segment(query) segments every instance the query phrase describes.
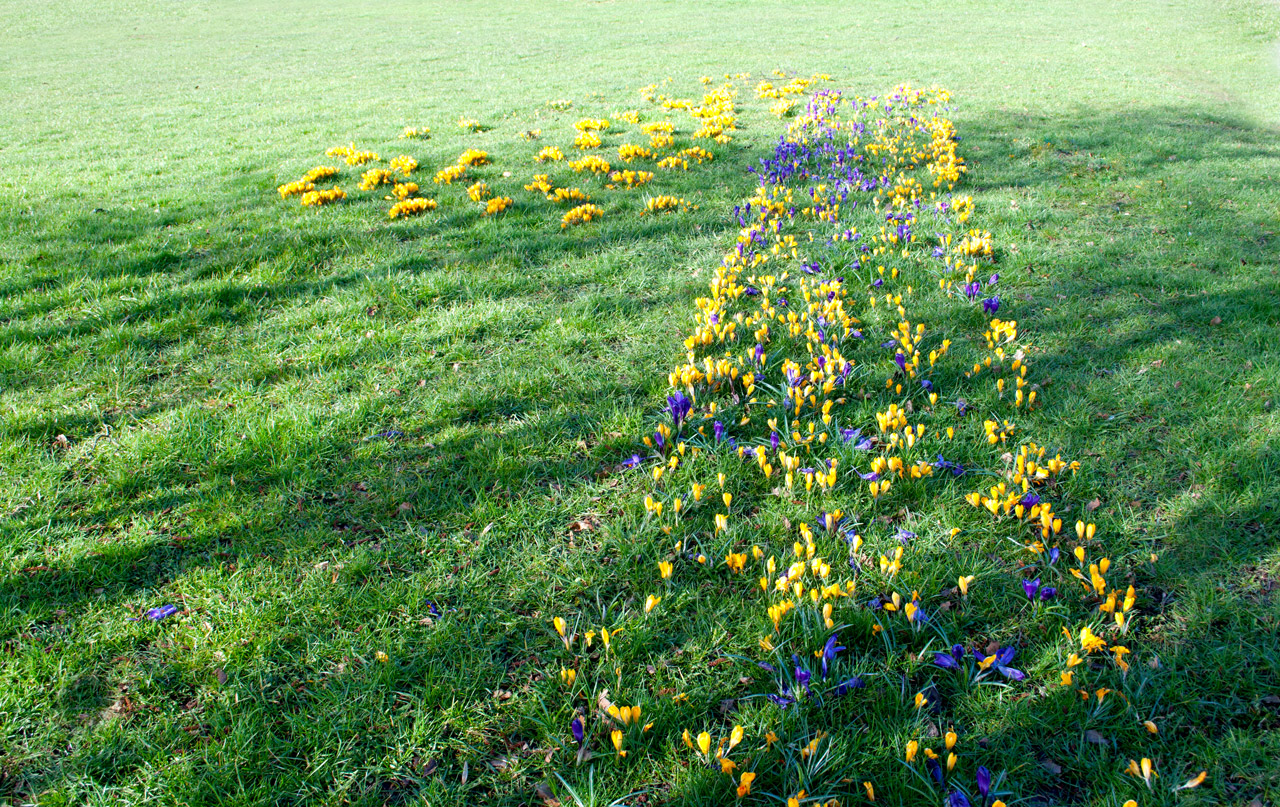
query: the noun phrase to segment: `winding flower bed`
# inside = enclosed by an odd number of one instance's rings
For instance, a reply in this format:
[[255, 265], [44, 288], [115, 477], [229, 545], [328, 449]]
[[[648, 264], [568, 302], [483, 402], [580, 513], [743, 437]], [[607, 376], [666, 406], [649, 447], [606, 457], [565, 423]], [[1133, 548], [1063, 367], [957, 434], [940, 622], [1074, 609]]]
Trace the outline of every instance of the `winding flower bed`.
[[[973, 199], [954, 193], [966, 170], [944, 91], [904, 88], [865, 100], [819, 90], [793, 119], [771, 158], [752, 169], [760, 181], [754, 195], [733, 209], [740, 231], [696, 307], [683, 361], [670, 371], [668, 404], [644, 448], [623, 464], [644, 475], [643, 509], [630, 540], [653, 570], [652, 588], [619, 594], [603, 625], [597, 612], [563, 613], [549, 621], [561, 648], [556, 667], [543, 673], [560, 691], [547, 708], [563, 728], [562, 769], [604, 757], [629, 766], [659, 749], [684, 745], [689, 775], [722, 799], [803, 805], [877, 801], [997, 807], [1020, 796], [1015, 775], [983, 764], [992, 755], [973, 724], [991, 699], [1018, 699], [1029, 708], [1078, 715], [1081, 730], [1129, 731], [1131, 748], [1160, 731], [1131, 660], [1139, 652], [1142, 593], [1130, 581], [1134, 570], [1155, 557], [1113, 557], [1069, 484], [1079, 464], [1039, 445], [1018, 419], [1044, 400], [996, 262], [1000, 253], [989, 232], [975, 228]], [[729, 658], [740, 670], [732, 708], [695, 701], [620, 662], [619, 644], [676, 632], [707, 604], [712, 589], [754, 615], [753, 653]], [[1134, 796], [1159, 785], [1154, 754], [1115, 762], [1132, 776]], [[726, 93], [701, 116], [703, 135], [717, 140], [733, 131], [718, 118], [733, 106]], [[757, 88], [761, 97], [784, 99], [808, 85]], [[920, 504], [940, 501], [945, 518], [918, 518]], [[1166, 760], [1166, 768], [1191, 771], [1192, 760]], [[650, 87], [645, 98], [661, 105], [670, 102]], [[1174, 790], [1200, 785], [1202, 772]]]

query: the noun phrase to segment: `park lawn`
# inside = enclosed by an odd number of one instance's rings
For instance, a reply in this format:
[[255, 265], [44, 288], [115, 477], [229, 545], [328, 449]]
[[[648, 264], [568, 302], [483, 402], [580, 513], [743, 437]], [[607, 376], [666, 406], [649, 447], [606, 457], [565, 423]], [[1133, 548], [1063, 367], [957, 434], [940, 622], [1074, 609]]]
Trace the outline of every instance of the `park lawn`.
[[[249, 4], [100, 3], [55, 10], [32, 4], [3, 20], [0, 168], [0, 803], [527, 803], [557, 771], [581, 793], [590, 767], [606, 800], [649, 789], [649, 800], [723, 802], [726, 793], [689, 772], [690, 753], [676, 741], [624, 766], [607, 759], [577, 770], [542, 755], [569, 738], [564, 709], [530, 681], [559, 669], [552, 616], [618, 614], [653, 589], [654, 568], [634, 538], [644, 481], [618, 468], [653, 428], [695, 306], [737, 227], [730, 210], [755, 188], [744, 167], [769, 154], [783, 127], [749, 89], [772, 70], [832, 74], [829, 86], [871, 95], [903, 81], [951, 88], [977, 225], [993, 231], [1004, 298], [1044, 379], [1043, 407], [1021, 421], [1034, 440], [1083, 464], [1070, 490], [1117, 556], [1160, 558], [1133, 568], [1145, 596], [1135, 670], [1161, 732], [1156, 740], [1111, 712], [1092, 725], [1109, 744], [1090, 741], [1076, 715], [993, 695], [972, 715], [967, 748], [1008, 774], [1009, 803], [1273, 804], [1280, 792], [1278, 625], [1280, 273], [1275, 10], [1247, 2], [1107, 6], [865, 3], [854, 13], [773, 3], [559, 3], [352, 7], [281, 2], [266, 20]], [[601, 222], [562, 232], [552, 206], [523, 190], [538, 145], [569, 147], [572, 120], [647, 107], [636, 90], [671, 76], [670, 93], [700, 96], [699, 77], [738, 72], [744, 131], [709, 164], [654, 183], [699, 207], [661, 218], [637, 215], [643, 192], [608, 194]], [[426, 190], [443, 201], [438, 215], [390, 223], [378, 197], [313, 212], [274, 192], [346, 142], [419, 157], [419, 184], [469, 146], [488, 150], [495, 164], [477, 173], [518, 203], [503, 218], [482, 218], [458, 186]], [[731, 696], [740, 670], [720, 660], [754, 646], [759, 613], [708, 587], [691, 618], [619, 650], [621, 663], [688, 692], [690, 729]], [[960, 486], [910, 512], [908, 524], [956, 523]], [[1138, 755], [1154, 757], [1163, 776], [1149, 796], [1122, 768]], [[902, 776], [887, 738], [857, 779]], [[1173, 796], [1168, 788], [1205, 768], [1202, 788]], [[430, 140], [397, 140], [404, 125], [430, 125]], [[159, 623], [138, 616], [170, 602], [182, 612]], [[757, 517], [769, 526], [792, 512], [780, 502]], [[469, 134], [454, 123], [465, 114], [492, 128]], [[885, 785], [879, 800], [898, 803], [910, 794]], [[682, 728], [668, 712], [660, 729], [674, 739]]]

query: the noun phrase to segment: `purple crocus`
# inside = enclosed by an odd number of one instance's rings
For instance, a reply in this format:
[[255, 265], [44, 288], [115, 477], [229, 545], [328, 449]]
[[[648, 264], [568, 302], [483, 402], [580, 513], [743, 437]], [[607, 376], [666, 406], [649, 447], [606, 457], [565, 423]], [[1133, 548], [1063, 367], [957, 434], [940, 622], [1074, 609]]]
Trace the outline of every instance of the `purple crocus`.
[[838, 653], [847, 649], [843, 646], [838, 645], [838, 633], [833, 633], [826, 642], [821, 657], [821, 674], [823, 679], [827, 678], [829, 672], [828, 663], [834, 659]]
[[943, 652], [936, 652], [934, 662], [938, 666], [947, 669], [959, 670], [965, 655], [964, 649], [962, 645], [957, 644], [952, 646], [951, 653]]
[[677, 391], [674, 395], [668, 396], [666, 410], [671, 416], [673, 420], [673, 429], [678, 430], [681, 424], [691, 411], [692, 407], [692, 402], [683, 392]]
[[907, 357], [900, 351], [895, 354], [894, 359], [895, 362], [901, 371], [905, 372], [906, 367]]
[[[1012, 647], [1000, 648], [995, 655], [993, 666], [1004, 676], [1009, 679], [1015, 681], [1021, 681], [1025, 679], [1026, 674], [1019, 670], [1008, 666], [1016, 653], [1016, 649]], [[979, 651], [975, 650], [975, 656], [979, 654]]]
[[928, 758], [926, 761], [926, 765], [930, 773], [938, 784], [942, 784], [944, 780], [944, 774], [941, 765], [936, 759]]
[[174, 615], [178, 613], [180, 609], [176, 605], [170, 604], [150, 609], [146, 613], [146, 617], [153, 621], [158, 621]]
[[634, 468], [639, 466], [642, 462], [642, 458], [638, 454], [634, 454], [630, 457], [622, 462], [622, 466], [628, 468]]
[[806, 694], [811, 694], [809, 683], [811, 679], [811, 673], [802, 667], [797, 656], [793, 655], [794, 672], [796, 682], [802, 686], [805, 690]]
[[977, 788], [980, 795], [985, 799], [989, 794], [991, 782], [991, 772], [984, 766], [979, 766], [976, 773]]
[[852, 689], [863, 688], [865, 685], [864, 681], [858, 676], [854, 676], [840, 683], [832, 690], [832, 694], [838, 698], [846, 694]]
[[716, 442], [720, 442], [724, 440], [725, 432], [725, 427], [723, 423], [717, 420], [713, 423], [714, 437]]
[[1041, 601], [1047, 601], [1055, 597], [1057, 592], [1055, 587], [1049, 586], [1045, 586], [1040, 590], [1039, 595]]
[[580, 715], [571, 722], [571, 731], [576, 742], [580, 745], [584, 742], [585, 734], [585, 725]]
[[1034, 600], [1040, 588], [1040, 578], [1037, 577], [1033, 580], [1023, 580], [1022, 585], [1026, 597], [1030, 600]]
[[1000, 305], [1000, 299], [998, 295], [993, 296], [982, 300], [983, 309], [985, 314], [993, 315], [998, 312]]
[[971, 807], [970, 803], [966, 796], [960, 790], [952, 790], [948, 799], [948, 807]]

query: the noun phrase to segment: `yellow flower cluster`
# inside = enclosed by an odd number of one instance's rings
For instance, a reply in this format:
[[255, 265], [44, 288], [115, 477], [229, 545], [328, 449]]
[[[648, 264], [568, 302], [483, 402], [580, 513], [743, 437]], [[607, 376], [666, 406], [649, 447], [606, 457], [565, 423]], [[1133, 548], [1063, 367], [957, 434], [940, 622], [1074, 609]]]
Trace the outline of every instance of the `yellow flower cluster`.
[[614, 114], [613, 116], [615, 120], [635, 125], [640, 123], [640, 119], [639, 112], [635, 110], [628, 110], [623, 112]]
[[358, 166], [371, 162], [379, 161], [380, 157], [376, 152], [358, 150], [353, 142], [346, 146], [336, 146], [327, 150], [325, 155], [333, 157], [344, 157], [347, 165]]
[[513, 198], [504, 196], [498, 196], [488, 200], [483, 215], [490, 216], [500, 213], [508, 209], [513, 203]]
[[709, 162], [714, 160], [714, 155], [710, 152], [700, 147], [695, 146], [680, 151], [679, 154], [687, 159], [694, 160], [699, 164], [705, 161]]
[[309, 170], [303, 177], [304, 181], [314, 182], [335, 176], [339, 173], [338, 169], [330, 166], [318, 166]]
[[673, 212], [677, 210], [684, 211], [688, 210], [690, 206], [687, 201], [682, 198], [668, 195], [660, 195], [646, 200], [645, 208], [640, 215], [651, 213]]
[[468, 148], [460, 155], [456, 161], [458, 165], [473, 167], [485, 165], [489, 163], [489, 158], [487, 152], [472, 148]]
[[428, 137], [430, 132], [429, 127], [414, 127], [406, 126], [400, 134], [400, 138], [405, 139], [424, 139]]
[[524, 190], [548, 194], [552, 192], [553, 187], [548, 178], [548, 174], [536, 174], [531, 183], [524, 186]]
[[611, 170], [611, 166], [606, 160], [594, 155], [589, 155], [577, 160], [571, 161], [567, 164], [576, 172], [589, 171], [596, 174], [602, 174], [607, 173]]
[[398, 202], [389, 209], [389, 218], [393, 219], [403, 217], [420, 214], [437, 208], [437, 203], [434, 199], [420, 198], [408, 198]]
[[584, 204], [575, 207], [566, 212], [563, 216], [561, 222], [561, 229], [565, 228], [573, 224], [580, 224], [588, 222], [603, 215], [603, 210], [598, 206], [591, 204]]
[[586, 150], [598, 148], [602, 145], [602, 140], [595, 131], [580, 131], [575, 137], [573, 143], [574, 147], [580, 150]]
[[335, 187], [328, 190], [313, 191], [303, 194], [301, 201], [302, 206], [321, 206], [335, 202], [346, 198], [346, 193], [339, 188]]
[[587, 202], [591, 198], [579, 188], [574, 187], [572, 188], [556, 188], [549, 194], [546, 197], [548, 201], [559, 202]]
[[437, 184], [452, 184], [453, 182], [463, 178], [467, 172], [467, 165], [455, 164], [441, 169], [434, 176], [433, 181]]
[[574, 123], [574, 127], [578, 132], [595, 131], [602, 131], [610, 128], [610, 123], [607, 119], [593, 118], [584, 118]]
[[478, 181], [470, 186], [467, 191], [469, 198], [475, 202], [479, 202], [485, 199], [490, 193], [487, 183], [483, 181]]
[[413, 172], [418, 166], [417, 160], [411, 156], [402, 154], [391, 160], [388, 164], [392, 170], [397, 171], [406, 176]]
[[627, 143], [619, 146], [618, 152], [619, 158], [625, 162], [629, 163], [636, 159], [645, 159], [653, 157], [650, 150], [638, 145]]
[[410, 182], [398, 183], [393, 186], [392, 193], [393, 197], [400, 200], [406, 199], [419, 191], [419, 187], [416, 183]]
[[478, 120], [464, 117], [460, 117], [457, 123], [460, 128], [471, 131], [478, 131], [482, 129], [482, 125]]
[[650, 146], [654, 149], [660, 149], [669, 147], [674, 144], [674, 139], [672, 135], [663, 133], [658, 133], [650, 136]]
[[773, 103], [769, 108], [771, 113], [780, 118], [788, 117], [793, 114], [797, 106], [797, 102], [792, 99], [781, 99]]
[[541, 129], [532, 129], [528, 130], [520, 131], [519, 135], [523, 140], [530, 141], [539, 139], [541, 134]]
[[300, 195], [314, 190], [314, 183], [305, 179], [302, 179], [284, 184], [279, 186], [277, 190], [282, 198], [286, 198], [293, 195]]
[[363, 174], [359, 186], [360, 190], [369, 191], [374, 189], [383, 184], [395, 184], [395, 175], [393, 171], [385, 169], [370, 169]]
[[549, 161], [560, 161], [564, 159], [564, 155], [561, 150], [553, 146], [548, 146], [541, 149], [534, 158], [538, 163]]
[[[612, 183], [621, 185], [626, 188], [632, 188], [639, 187], [651, 181], [654, 175], [652, 172], [642, 171], [625, 170], [623, 171], [617, 171], [610, 174], [610, 179]], [[612, 185], [606, 187], [612, 188]]]

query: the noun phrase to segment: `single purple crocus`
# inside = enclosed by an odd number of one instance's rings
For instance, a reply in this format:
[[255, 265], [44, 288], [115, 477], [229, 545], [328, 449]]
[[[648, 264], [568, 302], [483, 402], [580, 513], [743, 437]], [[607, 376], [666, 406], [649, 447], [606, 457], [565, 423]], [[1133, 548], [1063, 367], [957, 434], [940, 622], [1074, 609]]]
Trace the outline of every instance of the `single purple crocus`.
[[921, 385], [924, 390], [931, 392], [934, 390], [934, 385], [930, 380], [926, 379], [921, 379]]
[[901, 352], [897, 352], [894, 357], [895, 362], [901, 371], [905, 372], [906, 367], [907, 357]]
[[576, 742], [580, 745], [584, 742], [585, 736], [585, 726], [582, 718], [578, 715], [571, 723], [571, 731]]
[[630, 457], [622, 462], [622, 466], [628, 468], [634, 468], [639, 466], [642, 462], [642, 458], [638, 454], [634, 454]]
[[725, 434], [725, 427], [723, 423], [717, 420], [713, 423], [714, 437], [715, 441], [719, 442], [723, 441]]
[[798, 657], [793, 654], [794, 673], [796, 682], [802, 686], [807, 694], [811, 694], [809, 683], [811, 679], [811, 673], [800, 665]]
[[1017, 669], [1008, 666], [1016, 653], [1016, 649], [1012, 647], [1008, 647], [997, 650], [994, 665], [999, 672], [1007, 678], [1014, 681], [1020, 681], [1026, 678], [1025, 673]]
[[988, 287], [996, 285], [999, 281], [999, 273], [993, 273], [987, 283]]
[[1033, 492], [1028, 492], [1018, 501], [1021, 505], [1027, 508], [1033, 507], [1041, 502], [1041, 499], [1039, 495]]
[[976, 773], [977, 788], [980, 795], [985, 799], [989, 794], [991, 782], [991, 772], [984, 766], [979, 766]]
[[1000, 305], [1000, 297], [997, 295], [983, 299], [982, 303], [984, 312], [985, 314], [993, 315], [998, 312]]
[[435, 618], [440, 618], [441, 614], [433, 602], [428, 601], [427, 603], [428, 611], [431, 616]]
[[786, 708], [794, 702], [793, 699], [779, 695], [771, 693], [766, 696], [774, 704], [782, 708]]
[[1057, 591], [1055, 587], [1049, 586], [1045, 586], [1040, 590], [1039, 595], [1041, 601], [1047, 601], [1056, 596]]
[[942, 784], [944, 780], [944, 774], [941, 765], [936, 759], [928, 758], [925, 762], [930, 773], [938, 784]]
[[858, 676], [854, 676], [840, 683], [832, 690], [832, 694], [837, 697], [841, 697], [848, 693], [852, 689], [863, 688], [865, 685], [864, 681]]
[[692, 407], [692, 402], [683, 392], [677, 391], [674, 395], [668, 396], [666, 410], [671, 416], [673, 420], [673, 429], [678, 430], [681, 424], [691, 411]]
[[1049, 559], [1050, 565], [1054, 565], [1059, 559], [1061, 553], [1059, 547], [1054, 547], [1049, 550]]
[[153, 621], [158, 621], [174, 615], [178, 613], [180, 609], [176, 605], [170, 604], [150, 609], [146, 613], [146, 617]]
[[829, 672], [828, 663], [834, 659], [838, 653], [846, 649], [844, 646], [838, 645], [838, 633], [833, 633], [826, 642], [821, 657], [821, 674], [823, 679], [827, 678]]
[[877, 472], [870, 472], [866, 473], [859, 473], [859, 475], [863, 480], [868, 481], [878, 481], [880, 477]]
[[948, 807], [971, 807], [970, 803], [966, 796], [960, 790], [952, 790], [948, 799]]
[[780, 446], [780, 434], [776, 431], [772, 431], [770, 438], [770, 443], [772, 450], [776, 452]]
[[1040, 587], [1040, 578], [1037, 577], [1033, 580], [1023, 580], [1022, 584], [1026, 597], [1030, 600], [1034, 600]]
[[659, 452], [663, 451], [665, 447], [665, 439], [661, 431], [656, 431], [654, 434], [654, 442]]
[[918, 534], [899, 528], [895, 536], [904, 546], [908, 545], [910, 540], [916, 538]]
[[766, 662], [758, 662], [758, 667], [759, 667], [773, 674], [777, 674], [777, 669], [770, 664]]

